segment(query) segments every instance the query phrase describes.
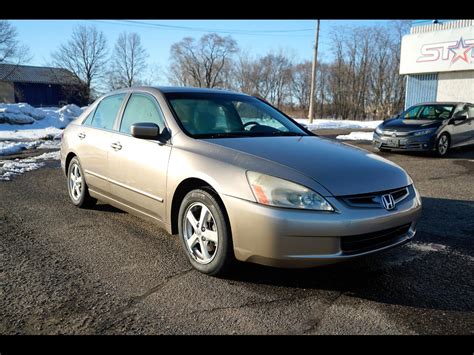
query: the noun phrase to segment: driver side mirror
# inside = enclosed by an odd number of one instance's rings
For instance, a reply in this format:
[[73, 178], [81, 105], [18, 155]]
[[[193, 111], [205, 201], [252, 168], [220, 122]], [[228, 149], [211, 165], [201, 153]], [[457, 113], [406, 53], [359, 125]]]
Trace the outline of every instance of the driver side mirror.
[[148, 122], [142, 122], [140, 123], [136, 123], [131, 125], [131, 135], [134, 137], [144, 139], [152, 139], [157, 140], [160, 136], [160, 130], [159, 126], [154, 123]]

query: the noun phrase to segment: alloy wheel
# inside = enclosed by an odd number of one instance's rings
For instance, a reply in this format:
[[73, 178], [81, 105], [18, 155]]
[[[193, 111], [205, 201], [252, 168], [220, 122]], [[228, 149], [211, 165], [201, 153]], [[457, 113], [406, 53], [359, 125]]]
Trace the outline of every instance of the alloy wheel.
[[449, 144], [449, 140], [447, 136], [446, 135], [442, 135], [444, 136], [441, 136], [438, 142], [438, 151], [440, 155], [445, 155], [448, 149]]
[[70, 168], [69, 181], [69, 188], [71, 196], [73, 200], [77, 201], [81, 198], [83, 187], [83, 178], [79, 167], [76, 163]]
[[184, 237], [188, 251], [197, 262], [201, 264], [207, 264], [211, 262], [217, 254], [218, 242], [218, 231], [216, 222], [214, 217], [210, 210], [201, 202], [195, 202], [188, 207], [185, 213], [183, 231]]

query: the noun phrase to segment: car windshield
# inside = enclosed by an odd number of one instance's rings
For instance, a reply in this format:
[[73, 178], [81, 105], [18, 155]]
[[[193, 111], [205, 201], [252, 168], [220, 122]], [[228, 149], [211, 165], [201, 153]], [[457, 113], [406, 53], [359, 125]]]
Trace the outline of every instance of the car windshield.
[[428, 105], [423, 105], [415, 106], [410, 108], [400, 116], [405, 119], [428, 120], [442, 120], [450, 118], [455, 108], [455, 105], [432, 104]]
[[273, 136], [299, 136], [308, 135], [305, 131], [277, 110], [262, 101], [250, 96], [227, 94], [195, 93], [169, 93], [165, 95], [172, 107], [177, 118], [186, 132], [196, 138], [227, 138]]

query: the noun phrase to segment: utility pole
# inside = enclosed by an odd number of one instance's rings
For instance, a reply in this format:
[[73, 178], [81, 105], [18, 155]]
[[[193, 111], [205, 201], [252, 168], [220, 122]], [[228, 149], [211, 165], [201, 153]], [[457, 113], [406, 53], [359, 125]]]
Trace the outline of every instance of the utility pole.
[[318, 18], [317, 23], [317, 27], [315, 37], [314, 55], [313, 59], [312, 68], [311, 82], [310, 99], [309, 113], [308, 115], [309, 123], [313, 123], [315, 105], [314, 98], [315, 87], [316, 75], [317, 59], [318, 45], [319, 33], [320, 25], [320, 21]]

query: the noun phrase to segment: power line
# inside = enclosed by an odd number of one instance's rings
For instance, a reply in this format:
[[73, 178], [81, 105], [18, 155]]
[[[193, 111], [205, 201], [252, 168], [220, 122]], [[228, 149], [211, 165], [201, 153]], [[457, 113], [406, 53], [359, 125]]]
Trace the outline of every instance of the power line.
[[[229, 34], [244, 35], [267, 36], [280, 36], [291, 33], [297, 33], [301, 32], [312, 31], [311, 29], [277, 30], [228, 30], [212, 28], [199, 28], [186, 26], [170, 25], [156, 23], [152, 23], [140, 21], [128, 20], [111, 20], [107, 21], [101, 20], [92, 20], [92, 21], [109, 24], [121, 25], [125, 25], [135, 27], [158, 28], [164, 30], [180, 30], [184, 31], [205, 32], [212, 32]], [[298, 37], [306, 37], [312, 34], [300, 35], [296, 34], [291, 36]]]
[[295, 32], [312, 31], [312, 29], [304, 29], [282, 30], [234, 30], [218, 29], [200, 28], [185, 26], [167, 25], [155, 23], [146, 22], [133, 20], [119, 20], [121, 21], [140, 24], [150, 25], [158, 27], [166, 27], [179, 29], [178, 28], [189, 30], [206, 31], [204, 32], [213, 31], [227, 32], [246, 33], [272, 33], [276, 32], [278, 33]]

